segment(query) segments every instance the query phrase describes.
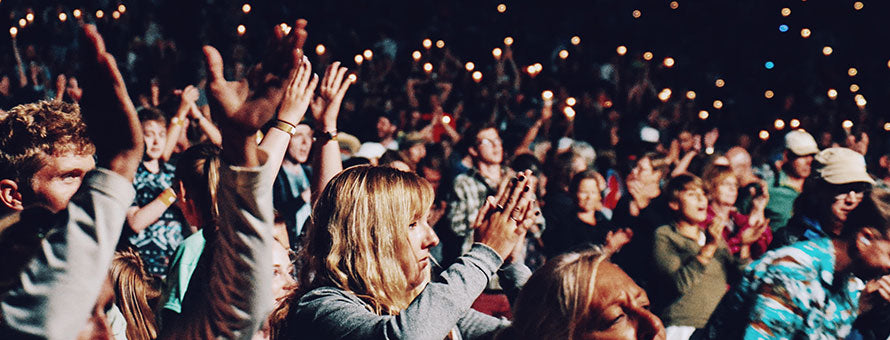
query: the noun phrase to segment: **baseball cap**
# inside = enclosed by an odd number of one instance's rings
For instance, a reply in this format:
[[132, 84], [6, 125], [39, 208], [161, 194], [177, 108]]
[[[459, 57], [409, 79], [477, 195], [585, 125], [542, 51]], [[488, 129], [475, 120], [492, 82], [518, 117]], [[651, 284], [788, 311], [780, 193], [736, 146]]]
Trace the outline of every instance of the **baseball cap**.
[[820, 151], [813, 159], [818, 162], [817, 169], [820, 176], [827, 182], [833, 184], [845, 184], [863, 182], [875, 185], [875, 181], [868, 175], [866, 168], [866, 163], [863, 155], [851, 149], [840, 147], [833, 147]]
[[785, 148], [799, 156], [805, 156], [819, 153], [819, 149], [813, 136], [801, 129], [797, 129], [787, 133], [784, 138], [785, 144]]

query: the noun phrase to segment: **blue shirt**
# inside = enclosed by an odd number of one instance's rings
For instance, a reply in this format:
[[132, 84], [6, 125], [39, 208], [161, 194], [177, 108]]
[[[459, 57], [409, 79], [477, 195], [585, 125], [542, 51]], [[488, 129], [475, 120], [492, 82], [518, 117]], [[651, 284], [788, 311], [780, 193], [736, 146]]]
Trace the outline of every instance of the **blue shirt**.
[[748, 266], [743, 275], [743, 279], [722, 301], [705, 328], [704, 339], [839, 339], [848, 335], [857, 316], [860, 291], [864, 288], [864, 282], [851, 275], [836, 278], [835, 265], [835, 251], [830, 239], [821, 238], [813, 240], [801, 242], [766, 253], [761, 259]]

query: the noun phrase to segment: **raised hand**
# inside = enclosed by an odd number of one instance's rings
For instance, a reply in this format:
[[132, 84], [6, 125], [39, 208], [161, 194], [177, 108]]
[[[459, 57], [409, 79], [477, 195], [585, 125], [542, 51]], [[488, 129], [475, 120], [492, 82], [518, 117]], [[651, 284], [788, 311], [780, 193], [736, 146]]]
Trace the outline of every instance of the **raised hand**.
[[706, 235], [708, 244], [719, 244], [723, 239], [723, 231], [725, 227], [725, 220], [720, 217], [715, 217], [709, 226], [708, 226]]
[[752, 226], [741, 231], [740, 236], [740, 240], [742, 245], [750, 245], [756, 242], [760, 239], [768, 225], [767, 223], [760, 223], [760, 225]]
[[311, 73], [311, 64], [305, 56], [299, 68], [290, 78], [278, 114], [278, 118], [293, 125], [299, 124], [306, 112], [308, 108], [318, 82], [318, 76]]
[[489, 197], [478, 213], [476, 220], [473, 225], [475, 241], [485, 244], [495, 250], [502, 258], [507, 259], [511, 253], [524, 236], [526, 231], [534, 222], [532, 204], [532, 194], [528, 182], [531, 173], [527, 170], [501, 187], [497, 197]]
[[321, 82], [320, 93], [315, 99], [312, 104], [312, 112], [314, 117], [317, 121], [322, 123], [324, 127], [336, 129], [336, 121], [339, 114], [340, 106], [347, 90], [354, 81], [353, 77], [345, 77], [348, 69], [344, 67], [340, 67], [340, 62], [334, 62], [326, 69], [324, 78]]
[[287, 35], [280, 26], [275, 25], [275, 39], [270, 53], [264, 58], [263, 62], [250, 70], [245, 81], [237, 82], [226, 81], [223, 72], [223, 61], [218, 51], [211, 46], [203, 46], [209, 77], [210, 101], [214, 109], [213, 114], [218, 116], [217, 120], [223, 133], [223, 154], [229, 161], [239, 165], [256, 166], [260, 164], [254, 151], [256, 145], [250, 145], [249, 141], [255, 134], [275, 113], [281, 102], [288, 77], [299, 65], [303, 56], [302, 48], [307, 36], [306, 21], [301, 19], [296, 22], [293, 29]]
[[128, 179], [132, 180], [142, 158], [144, 143], [141, 126], [134, 106], [128, 94], [120, 72], [117, 67], [114, 57], [106, 51], [104, 41], [94, 25], [84, 25], [83, 29], [87, 42], [82, 49], [84, 57], [84, 80], [83, 94], [80, 104], [88, 132], [97, 149], [97, 165], [114, 171]]
[[623, 228], [617, 230], [608, 232], [606, 238], [606, 242], [605, 249], [610, 253], [615, 253], [619, 251], [624, 246], [631, 241], [633, 235], [633, 231], [629, 228]]

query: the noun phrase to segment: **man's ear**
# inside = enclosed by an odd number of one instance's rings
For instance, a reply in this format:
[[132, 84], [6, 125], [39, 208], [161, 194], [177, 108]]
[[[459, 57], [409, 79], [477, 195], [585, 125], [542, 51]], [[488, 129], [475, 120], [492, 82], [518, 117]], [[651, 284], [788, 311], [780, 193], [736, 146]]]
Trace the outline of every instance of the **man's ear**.
[[862, 253], [868, 247], [876, 240], [881, 238], [881, 233], [875, 229], [871, 227], [864, 227], [857, 232], [855, 244], [860, 253]]
[[668, 204], [669, 208], [674, 211], [679, 211], [680, 209], [680, 207], [679, 202], [675, 201], [669, 201]]
[[19, 211], [23, 210], [22, 196], [20, 191], [16, 182], [10, 179], [2, 179], [0, 182], [0, 203], [7, 208], [15, 211]]
[[479, 155], [478, 151], [475, 146], [472, 146], [468, 148], [468, 152], [471, 157], [478, 157]]

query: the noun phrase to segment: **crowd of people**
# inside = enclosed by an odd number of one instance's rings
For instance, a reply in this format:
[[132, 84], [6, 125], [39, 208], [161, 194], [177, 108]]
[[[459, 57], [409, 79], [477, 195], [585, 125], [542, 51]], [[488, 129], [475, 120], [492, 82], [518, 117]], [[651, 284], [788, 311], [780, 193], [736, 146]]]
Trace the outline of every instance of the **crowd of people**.
[[842, 139], [797, 128], [784, 131], [775, 151], [743, 131], [707, 125], [681, 100], [667, 106], [658, 99], [648, 65], [603, 64], [600, 81], [575, 99], [571, 62], [556, 66], [553, 79], [567, 78], [548, 90], [516, 64], [510, 44], [504, 45], [489, 76], [474, 78], [469, 65], [446, 49], [413, 57], [406, 68], [396, 66], [386, 38], [359, 69], [351, 70], [323, 54], [310, 58], [306, 20], [274, 27], [272, 42], [253, 67], [211, 46], [203, 46], [205, 77], [177, 89], [140, 66], [138, 52], [116, 60], [95, 26], [83, 25], [78, 48], [78, 70], [55, 68], [29, 45], [23, 57], [14, 38], [15, 74], [0, 81], [0, 211], [0, 252], [5, 260], [0, 275], [0, 337], [14, 339], [575, 339], [888, 339], [890, 332], [890, 156], [881, 142], [869, 144], [869, 132], [847, 129]]

